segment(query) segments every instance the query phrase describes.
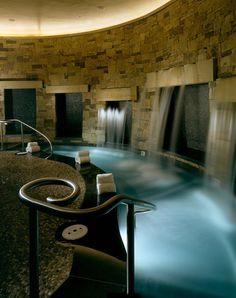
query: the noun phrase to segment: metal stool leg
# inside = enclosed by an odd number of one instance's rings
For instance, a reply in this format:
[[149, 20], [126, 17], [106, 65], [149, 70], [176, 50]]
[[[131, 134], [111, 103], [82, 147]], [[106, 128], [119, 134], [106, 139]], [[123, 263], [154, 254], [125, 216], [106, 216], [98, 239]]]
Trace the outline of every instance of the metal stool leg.
[[29, 208], [29, 235], [30, 265], [30, 298], [39, 298], [39, 224], [38, 213], [37, 209]]

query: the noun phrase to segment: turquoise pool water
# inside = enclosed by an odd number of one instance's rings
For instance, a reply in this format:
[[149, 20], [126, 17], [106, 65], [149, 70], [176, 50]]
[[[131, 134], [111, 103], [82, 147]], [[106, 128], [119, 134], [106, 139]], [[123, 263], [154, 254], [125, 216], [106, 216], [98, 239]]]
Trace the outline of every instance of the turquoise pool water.
[[104, 148], [93, 147], [55, 146], [53, 153], [74, 157], [78, 150], [86, 149], [90, 151], [91, 162], [107, 172], [112, 172], [116, 181], [118, 192], [127, 194], [156, 203], [157, 211], [144, 214], [137, 215], [135, 237], [136, 290], [142, 297], [189, 298], [236, 298], [236, 214], [235, 197], [219, 186], [207, 183], [200, 176], [168, 163], [161, 163], [138, 155], [133, 152]]
[[88, 150], [90, 153], [91, 162], [106, 172], [110, 172], [114, 175], [117, 188], [119, 193], [125, 193], [140, 198], [150, 197], [164, 191], [171, 191], [172, 188], [178, 188], [191, 183], [199, 178], [196, 173], [192, 174], [181, 169], [174, 167], [169, 163], [158, 163], [155, 161], [135, 152], [109, 148], [102, 147], [82, 146], [62, 146], [54, 146], [54, 153], [57, 154], [75, 158], [76, 154], [79, 150]]

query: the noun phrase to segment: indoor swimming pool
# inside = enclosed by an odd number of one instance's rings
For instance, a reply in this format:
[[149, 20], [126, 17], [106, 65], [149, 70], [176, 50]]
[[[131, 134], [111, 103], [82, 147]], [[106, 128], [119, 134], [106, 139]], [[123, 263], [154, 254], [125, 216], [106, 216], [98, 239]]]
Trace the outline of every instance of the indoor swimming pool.
[[[90, 150], [91, 162], [105, 171], [114, 173], [118, 193], [124, 193], [154, 203], [157, 208], [154, 212], [136, 216], [135, 245], [135, 289], [142, 297], [185, 298], [236, 298], [236, 214], [235, 197], [227, 191], [213, 182], [205, 181], [203, 176], [180, 167], [176, 167], [173, 162], [167, 162], [161, 163], [135, 153], [116, 149], [85, 146], [81, 147], [75, 146], [61, 146], [54, 146], [54, 154], [74, 157], [79, 150]], [[124, 241], [125, 237], [121, 224], [121, 231]]]
[[105, 171], [113, 173], [117, 187], [118, 192], [134, 196], [139, 198], [148, 197], [150, 198], [160, 192], [178, 188], [197, 180], [198, 180], [201, 175], [194, 170], [190, 173], [180, 168], [174, 167], [172, 162], [159, 162], [143, 155], [139, 152], [104, 147], [86, 146], [54, 145], [54, 154], [56, 154], [75, 158], [76, 154], [79, 150], [88, 150], [90, 153], [91, 163]]

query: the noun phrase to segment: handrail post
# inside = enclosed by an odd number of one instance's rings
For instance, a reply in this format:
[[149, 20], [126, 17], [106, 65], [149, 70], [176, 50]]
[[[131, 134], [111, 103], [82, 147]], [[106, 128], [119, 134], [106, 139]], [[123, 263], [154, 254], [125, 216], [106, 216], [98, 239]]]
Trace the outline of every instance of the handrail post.
[[135, 221], [134, 208], [134, 204], [129, 202], [128, 206], [127, 217], [127, 296], [133, 297], [134, 295], [134, 273], [135, 275], [134, 268], [134, 237]]
[[30, 275], [30, 298], [39, 298], [39, 225], [38, 210], [31, 207], [29, 209], [29, 249], [30, 257], [29, 262], [30, 260], [29, 268], [30, 272], [29, 277]]
[[[52, 144], [48, 137], [36, 129], [32, 127], [26, 123], [18, 119], [10, 119], [6, 120], [0, 120], [1, 125], [2, 123], [6, 124], [12, 122], [16, 122], [21, 124], [21, 133], [22, 147], [22, 151], [24, 151], [24, 139], [23, 126], [25, 126], [31, 129], [46, 139], [46, 140], [49, 144], [50, 148], [50, 154], [44, 159], [47, 159], [52, 156], [53, 152]], [[2, 139], [2, 149], [3, 147], [3, 137]]]
[[22, 153], [24, 150], [24, 136], [23, 129], [23, 125], [24, 124], [20, 123], [21, 127], [21, 137], [22, 149]]

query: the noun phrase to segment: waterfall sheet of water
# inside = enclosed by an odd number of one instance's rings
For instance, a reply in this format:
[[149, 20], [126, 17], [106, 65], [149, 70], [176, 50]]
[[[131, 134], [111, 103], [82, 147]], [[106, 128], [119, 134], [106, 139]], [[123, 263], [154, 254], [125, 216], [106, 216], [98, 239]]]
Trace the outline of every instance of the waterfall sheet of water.
[[182, 86], [181, 85], [178, 91], [177, 99], [176, 108], [174, 116], [172, 133], [171, 134], [170, 147], [170, 151], [172, 152], [176, 152], [177, 150], [177, 146], [180, 129], [181, 121], [182, 116], [183, 118], [184, 101], [185, 85]]
[[149, 150], [150, 152], [154, 152], [162, 150], [163, 145], [164, 141], [165, 131], [170, 104], [174, 88], [175, 87], [165, 87], [167, 88], [162, 88], [162, 90], [158, 89], [156, 91], [153, 103], [152, 111], [151, 116], [150, 132], [149, 143]]
[[209, 117], [209, 89], [207, 84], [199, 84], [201, 85], [185, 86], [165, 87], [156, 90], [152, 106], [149, 139], [149, 151], [155, 154], [155, 152], [166, 151], [182, 156], [185, 158], [201, 162], [204, 162], [206, 148]]
[[125, 127], [126, 119], [126, 110], [124, 109], [110, 108], [110, 106], [107, 110], [103, 109], [103, 108], [98, 111], [98, 123], [99, 127], [105, 131], [106, 139], [106, 143], [111, 144], [117, 145], [124, 144]]
[[215, 102], [217, 103], [212, 103], [211, 107], [210, 122], [208, 136], [208, 143], [206, 155], [206, 169], [207, 175], [211, 176], [217, 180], [228, 189], [231, 191], [235, 183], [235, 160], [236, 138], [236, 103], [219, 103]]

